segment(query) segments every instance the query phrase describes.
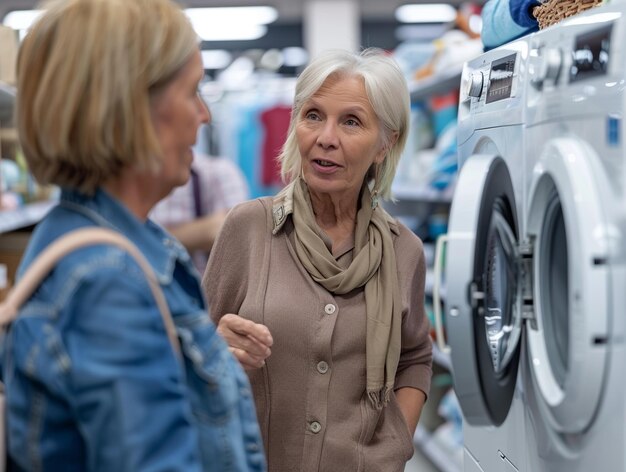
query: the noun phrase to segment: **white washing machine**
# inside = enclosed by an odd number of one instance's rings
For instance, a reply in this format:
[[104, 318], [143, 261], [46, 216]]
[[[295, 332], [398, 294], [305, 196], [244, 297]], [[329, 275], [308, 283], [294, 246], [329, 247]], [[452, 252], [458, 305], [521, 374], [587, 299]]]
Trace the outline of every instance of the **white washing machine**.
[[531, 471], [626, 471], [626, 350], [624, 345], [626, 314], [626, 276], [624, 228], [626, 153], [624, 126], [626, 74], [626, 2], [618, 2], [586, 12], [529, 38], [530, 51], [528, 68], [526, 173], [529, 177], [528, 197], [525, 203], [528, 224], [525, 237], [533, 246], [534, 297], [532, 315], [526, 323], [528, 353], [522, 376], [527, 394], [527, 434], [535, 439], [528, 444], [527, 460]]
[[525, 226], [523, 207], [526, 185], [524, 181], [525, 126], [528, 44], [524, 39], [491, 51], [465, 64], [462, 77], [458, 122], [459, 161], [461, 169], [451, 210], [448, 238], [446, 280], [447, 333], [450, 346], [455, 389], [464, 417], [464, 462], [466, 471], [525, 469], [526, 432], [523, 384], [518, 378], [523, 316], [521, 304], [513, 302], [520, 288], [516, 275], [519, 234], [523, 234]]
[[[451, 211], [446, 259], [447, 290], [446, 317], [456, 391], [465, 417], [465, 471], [487, 471], [516, 470], [530, 472], [626, 471], [626, 295], [625, 190], [626, 156], [624, 116], [626, 109], [626, 2], [619, 2], [590, 10], [553, 27], [490, 52], [467, 64], [462, 77], [468, 86], [461, 95], [460, 120], [465, 120], [465, 139], [459, 139], [460, 175]], [[513, 48], [526, 51], [513, 74], [505, 74], [511, 89], [494, 67], [494, 57]], [[487, 128], [482, 117], [494, 102], [511, 111]], [[506, 138], [510, 113], [517, 115], [518, 101], [524, 101], [519, 133]], [[489, 103], [490, 89], [504, 87], [501, 100]], [[497, 152], [482, 150], [481, 141], [498, 142]], [[482, 63], [492, 63], [487, 74]]]

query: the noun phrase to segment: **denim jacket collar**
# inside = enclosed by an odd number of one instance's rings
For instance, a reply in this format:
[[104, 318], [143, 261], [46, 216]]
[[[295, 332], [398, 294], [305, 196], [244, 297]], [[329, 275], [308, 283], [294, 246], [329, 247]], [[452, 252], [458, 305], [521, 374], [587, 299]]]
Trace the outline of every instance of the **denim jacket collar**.
[[81, 213], [95, 222], [99, 226], [108, 227], [122, 233], [138, 246], [153, 268], [160, 283], [167, 284], [172, 282], [175, 265], [177, 259], [186, 265], [191, 265], [191, 258], [182, 245], [161, 227], [149, 219], [143, 222], [130, 212], [128, 208], [102, 189], [98, 189], [93, 197], [88, 196], [75, 190], [64, 189], [61, 194], [61, 206]]

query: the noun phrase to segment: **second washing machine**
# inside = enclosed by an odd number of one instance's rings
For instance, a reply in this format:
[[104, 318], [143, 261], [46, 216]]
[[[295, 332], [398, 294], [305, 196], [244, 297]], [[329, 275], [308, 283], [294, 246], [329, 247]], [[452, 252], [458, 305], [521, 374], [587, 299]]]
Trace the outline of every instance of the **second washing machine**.
[[[624, 239], [626, 198], [626, 153], [624, 117], [626, 110], [626, 2], [618, 1], [571, 18], [553, 27], [492, 51], [466, 65], [463, 78], [467, 86], [461, 96], [460, 120], [465, 113], [468, 139], [459, 142], [460, 175], [451, 210], [446, 259], [447, 291], [446, 316], [455, 387], [465, 417], [465, 471], [580, 472], [594, 470], [626, 472], [626, 313], [626, 244]], [[504, 126], [495, 121], [488, 128], [479, 117], [492, 103], [502, 102]], [[526, 52], [516, 54], [516, 66], [502, 74], [497, 57], [509, 57], [511, 48]], [[515, 137], [504, 138], [510, 114], [519, 114]], [[480, 141], [501, 142], [496, 151], [483, 152]], [[505, 98], [489, 102], [491, 89]], [[514, 155], [520, 162], [511, 164]], [[519, 146], [518, 154], [509, 152]]]

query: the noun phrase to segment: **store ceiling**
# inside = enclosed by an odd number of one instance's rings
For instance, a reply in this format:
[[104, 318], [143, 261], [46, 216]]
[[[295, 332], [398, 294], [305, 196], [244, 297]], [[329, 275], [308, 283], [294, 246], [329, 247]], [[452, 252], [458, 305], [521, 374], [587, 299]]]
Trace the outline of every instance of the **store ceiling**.
[[[214, 7], [219, 6], [268, 5], [275, 6], [279, 12], [278, 22], [285, 23], [300, 22], [302, 17], [306, 0], [186, 0], [182, 2], [186, 7], [198, 7], [203, 6]], [[417, 1], [395, 0], [359, 0], [362, 18], [369, 20], [393, 21], [395, 9], [400, 5], [407, 3], [435, 3], [436, 0]], [[28, 9], [34, 8], [41, 2], [38, 0], [0, 0], [0, 18], [11, 10]], [[444, 2], [456, 6], [462, 4], [465, 0], [451, 0]], [[485, 0], [476, 0], [471, 3], [484, 4]]]
[[[211, 50], [225, 50], [238, 54], [253, 48], [260, 50], [279, 49], [293, 46], [304, 47], [303, 20], [307, 0], [177, 0], [186, 7], [260, 6], [258, 5], [269, 5], [277, 8], [279, 16], [277, 20], [268, 26], [266, 35], [253, 41], [206, 41], [202, 43], [202, 49]], [[395, 11], [398, 6], [408, 3], [434, 3], [438, 0], [357, 0], [361, 11], [361, 47], [375, 46], [392, 51], [404, 38], [397, 33], [399, 24], [395, 18]], [[38, 0], [0, 0], [0, 20], [10, 11], [36, 8], [42, 1]], [[439, 25], [422, 25], [417, 33], [413, 29], [411, 34], [412, 40], [417, 38], [428, 41], [443, 34], [451, 26]], [[484, 4], [486, 0], [449, 0], [445, 2], [457, 7], [465, 3]], [[317, 0], [333, 2], [333, 0]]]

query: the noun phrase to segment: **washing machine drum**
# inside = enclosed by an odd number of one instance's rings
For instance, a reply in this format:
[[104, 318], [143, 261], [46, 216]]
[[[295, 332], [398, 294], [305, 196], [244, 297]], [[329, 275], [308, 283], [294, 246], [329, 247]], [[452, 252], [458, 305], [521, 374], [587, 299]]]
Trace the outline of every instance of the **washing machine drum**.
[[527, 234], [520, 234], [514, 191], [508, 167], [501, 157], [489, 155], [476, 155], [467, 160], [460, 173], [450, 218], [446, 259], [447, 291], [446, 319], [456, 391], [466, 420], [473, 425], [500, 425], [506, 419], [516, 387], [522, 339], [526, 339], [533, 388], [537, 390], [543, 412], [554, 430], [565, 433], [578, 433], [590, 426], [599, 403], [606, 360], [609, 288], [606, 261], [593, 234], [589, 234], [603, 219], [598, 198], [585, 191], [583, 206], [576, 189], [592, 189], [593, 173], [572, 162], [572, 149], [578, 149], [579, 159], [589, 160], [588, 150], [566, 140], [554, 141], [541, 159], [531, 191]]

